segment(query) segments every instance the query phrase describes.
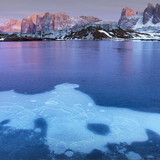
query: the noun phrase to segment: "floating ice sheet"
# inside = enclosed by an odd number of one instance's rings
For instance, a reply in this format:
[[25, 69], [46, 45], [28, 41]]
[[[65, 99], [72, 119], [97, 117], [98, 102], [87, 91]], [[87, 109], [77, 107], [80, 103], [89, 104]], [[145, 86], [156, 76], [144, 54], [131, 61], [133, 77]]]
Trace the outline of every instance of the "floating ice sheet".
[[[63, 153], [68, 149], [78, 152], [89, 153], [94, 149], [105, 150], [106, 143], [115, 143], [124, 142], [131, 143], [135, 141], [143, 141], [147, 140], [146, 129], [152, 130], [160, 134], [160, 125], [157, 125], [157, 122], [160, 122], [160, 114], [140, 112], [127, 109], [112, 107], [105, 107], [96, 105], [92, 99], [87, 95], [75, 89], [80, 86], [73, 84], [60, 84], [62, 85], [57, 85], [53, 91], [43, 93], [34, 95], [25, 95], [16, 93], [13, 91], [0, 92], [0, 122], [6, 119], [10, 119], [10, 123], [6, 124], [17, 129], [34, 129], [34, 121], [38, 118], [44, 118], [46, 121], [48, 126], [47, 135], [47, 142], [51, 150], [58, 154]], [[96, 129], [93, 131], [95, 127], [98, 127], [99, 124], [100, 128]], [[88, 125], [93, 124], [88, 130]], [[105, 134], [101, 134], [101, 128]], [[107, 132], [106, 130], [103, 126], [107, 128]]]

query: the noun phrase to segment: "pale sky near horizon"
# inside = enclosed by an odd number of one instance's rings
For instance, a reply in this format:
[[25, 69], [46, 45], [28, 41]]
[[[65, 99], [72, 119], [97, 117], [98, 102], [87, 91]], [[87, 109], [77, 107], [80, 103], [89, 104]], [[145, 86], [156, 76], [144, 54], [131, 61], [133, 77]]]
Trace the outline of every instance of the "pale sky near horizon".
[[160, 0], [109, 0], [3, 0], [0, 5], [0, 23], [4, 22], [5, 20], [13, 18], [16, 19], [21, 19], [25, 17], [34, 13], [41, 13], [48, 12], [53, 13], [63, 11], [67, 13], [68, 15], [77, 17], [78, 16], [84, 15], [95, 16], [102, 19], [102, 20], [109, 21], [118, 21], [121, 12], [123, 7], [129, 7], [136, 11], [138, 10], [143, 11], [146, 7], [148, 3], [152, 3], [152, 4], [156, 5], [156, 3], [160, 3]]

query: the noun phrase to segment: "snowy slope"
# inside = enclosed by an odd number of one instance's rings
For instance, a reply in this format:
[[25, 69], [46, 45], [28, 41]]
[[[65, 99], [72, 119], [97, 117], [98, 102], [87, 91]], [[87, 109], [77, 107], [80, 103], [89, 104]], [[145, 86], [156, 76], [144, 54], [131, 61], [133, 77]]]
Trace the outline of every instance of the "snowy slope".
[[[42, 32], [37, 32], [34, 34], [24, 34], [16, 33], [18, 34], [12, 33], [8, 34], [6, 33], [0, 34], [0, 41], [12, 41], [39, 40], [127, 40], [125, 39], [132, 40], [160, 40], [160, 32], [154, 31], [155, 30], [146, 31], [142, 30], [138, 30], [138, 24], [137, 27], [137, 31], [121, 29], [117, 24], [118, 23], [96, 23], [98, 24], [84, 25], [80, 26], [69, 29], [61, 30], [50, 30]], [[148, 25], [150, 24], [146, 24], [146, 26]]]
[[160, 31], [160, 23], [154, 24], [152, 22], [153, 17], [145, 24], [143, 24], [143, 16], [141, 15], [140, 14], [138, 22], [136, 24], [133, 28], [133, 30], [140, 31], [151, 31], [149, 32], [156, 31], [156, 32]]

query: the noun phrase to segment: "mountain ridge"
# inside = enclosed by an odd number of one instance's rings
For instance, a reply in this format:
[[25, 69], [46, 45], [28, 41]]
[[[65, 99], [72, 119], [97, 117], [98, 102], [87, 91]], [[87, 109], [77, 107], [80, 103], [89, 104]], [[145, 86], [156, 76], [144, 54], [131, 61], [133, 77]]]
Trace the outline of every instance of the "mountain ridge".
[[121, 28], [125, 29], [140, 30], [144, 30], [144, 31], [148, 29], [149, 30], [157, 30], [159, 28], [160, 24], [160, 4], [156, 4], [155, 8], [153, 5], [154, 4], [148, 3], [148, 5], [143, 12], [135, 12], [138, 14], [135, 14], [135, 13], [132, 9], [127, 7], [122, 10], [121, 16], [118, 23]]
[[[57, 30], [61, 30], [71, 28], [82, 25], [85, 25], [93, 23], [102, 21], [102, 20], [96, 17], [90, 16], [86, 16], [72, 17], [68, 15], [64, 12], [60, 12], [52, 14], [48, 12], [40, 14], [34, 14], [30, 16], [27, 16], [20, 21], [15, 19], [6, 20], [3, 26], [0, 26], [0, 31], [3, 32], [9, 32], [34, 33], [38, 31]], [[10, 23], [7, 22], [10, 21]], [[8, 29], [9, 27], [10, 29], [10, 30]], [[14, 29], [17, 28], [17, 30]]]

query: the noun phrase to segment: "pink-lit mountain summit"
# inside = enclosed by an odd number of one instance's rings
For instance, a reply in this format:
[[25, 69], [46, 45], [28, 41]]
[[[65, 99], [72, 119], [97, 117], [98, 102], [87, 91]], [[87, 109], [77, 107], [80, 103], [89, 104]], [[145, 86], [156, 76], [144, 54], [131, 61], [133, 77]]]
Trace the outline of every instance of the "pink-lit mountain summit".
[[34, 14], [30, 16], [28, 16], [21, 21], [13, 19], [9, 20], [6, 21], [3, 26], [0, 27], [0, 30], [3, 32], [13, 32], [30, 33], [34, 33], [37, 31], [56, 30], [61, 30], [71, 28], [82, 25], [84, 25], [101, 21], [100, 19], [96, 17], [88, 16], [72, 17], [68, 15], [64, 12], [61, 12], [53, 14], [52, 14], [48, 12], [47, 13], [41, 14]]

